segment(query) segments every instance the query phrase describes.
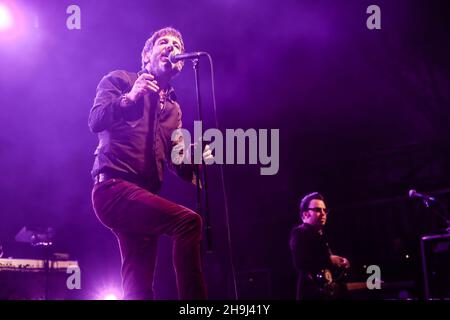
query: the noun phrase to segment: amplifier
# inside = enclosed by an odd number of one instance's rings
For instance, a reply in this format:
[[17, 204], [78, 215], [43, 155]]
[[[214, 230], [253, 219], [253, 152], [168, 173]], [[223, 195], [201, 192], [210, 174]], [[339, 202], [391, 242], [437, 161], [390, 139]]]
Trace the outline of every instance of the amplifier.
[[424, 281], [424, 291], [425, 299], [450, 299], [450, 234], [444, 234], [440, 235], [424, 236], [421, 240], [421, 245], [422, 265]]
[[45, 267], [45, 260], [25, 259], [0, 259], [0, 300], [42, 300], [46, 299], [53, 300], [75, 299], [76, 291], [67, 289], [67, 279], [71, 274], [66, 273], [68, 267], [79, 267], [77, 261], [61, 261], [49, 260], [47, 271]]

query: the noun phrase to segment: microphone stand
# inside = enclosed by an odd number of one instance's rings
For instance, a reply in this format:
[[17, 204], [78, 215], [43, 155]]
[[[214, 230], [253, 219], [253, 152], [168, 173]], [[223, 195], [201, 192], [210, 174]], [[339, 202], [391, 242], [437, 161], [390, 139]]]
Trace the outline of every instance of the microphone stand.
[[[203, 215], [205, 221], [206, 243], [207, 248], [207, 252], [212, 252], [212, 240], [210, 219], [209, 210], [209, 200], [207, 182], [207, 172], [206, 165], [203, 160], [203, 149], [201, 150], [202, 158], [201, 156], [202, 162], [203, 183], [204, 197], [205, 197], [204, 208], [202, 205], [201, 196], [202, 188], [200, 184], [201, 183], [200, 174], [200, 164], [195, 164], [194, 160], [194, 166], [196, 174], [197, 194], [197, 210], [199, 214]], [[198, 111], [198, 117], [200, 122], [202, 122], [202, 109], [200, 92], [199, 69], [199, 58], [194, 58], [196, 59], [192, 59], [195, 76], [196, 90], [197, 103]]]
[[51, 252], [50, 247], [52, 246], [51, 235], [48, 229], [45, 234], [40, 234], [33, 232], [31, 236], [31, 246], [38, 246], [43, 248], [44, 260], [44, 300], [49, 300], [49, 291], [50, 265]]
[[[427, 199], [423, 199], [423, 203], [425, 207], [429, 209], [437, 215], [441, 217], [446, 223], [447, 225], [446, 232], [450, 234], [450, 216], [446, 207], [444, 204], [436, 199], [432, 201], [433, 200]], [[434, 207], [433, 204], [437, 204]]]

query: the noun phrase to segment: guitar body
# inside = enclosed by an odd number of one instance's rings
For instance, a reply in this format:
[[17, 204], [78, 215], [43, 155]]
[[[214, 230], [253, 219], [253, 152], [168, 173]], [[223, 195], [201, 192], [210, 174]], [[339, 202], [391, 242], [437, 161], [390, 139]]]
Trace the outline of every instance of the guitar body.
[[318, 287], [320, 294], [326, 299], [341, 299], [345, 297], [346, 293], [346, 286], [343, 280], [347, 275], [346, 270], [342, 269], [334, 271], [330, 269], [323, 269], [319, 272], [312, 276], [315, 283]]

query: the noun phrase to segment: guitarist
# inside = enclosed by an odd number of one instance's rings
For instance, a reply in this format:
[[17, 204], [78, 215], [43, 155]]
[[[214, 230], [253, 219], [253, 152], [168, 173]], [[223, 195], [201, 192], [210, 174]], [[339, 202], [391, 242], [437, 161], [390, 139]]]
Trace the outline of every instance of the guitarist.
[[324, 237], [323, 230], [327, 220], [328, 210], [323, 196], [317, 192], [314, 192], [305, 196], [300, 203], [300, 217], [303, 223], [293, 228], [290, 240], [290, 246], [294, 264], [298, 271], [297, 294], [297, 300], [310, 300], [335, 299], [340, 298], [339, 287], [333, 279], [332, 270], [337, 270], [346, 271], [350, 266], [349, 261], [343, 257], [333, 255]]

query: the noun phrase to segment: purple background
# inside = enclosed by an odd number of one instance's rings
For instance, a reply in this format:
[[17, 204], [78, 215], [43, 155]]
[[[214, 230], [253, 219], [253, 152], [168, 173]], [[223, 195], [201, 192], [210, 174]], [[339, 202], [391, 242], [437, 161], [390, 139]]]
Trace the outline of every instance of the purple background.
[[[97, 139], [87, 128], [87, 117], [95, 95], [95, 88], [102, 76], [113, 69], [140, 70], [140, 49], [154, 30], [169, 25], [183, 32], [186, 51], [208, 51], [214, 59], [218, 113], [220, 128], [280, 128], [280, 170], [276, 176], [259, 176], [259, 166], [224, 166], [229, 201], [233, 256], [238, 278], [240, 297], [294, 299], [296, 277], [288, 247], [290, 229], [298, 222], [297, 208], [300, 197], [307, 192], [321, 191], [333, 211], [329, 218], [328, 231], [333, 250], [351, 260], [353, 267], [352, 280], [365, 278], [364, 265], [379, 264], [387, 281], [413, 280], [416, 284], [416, 292], [421, 293], [419, 235], [442, 232], [443, 223], [419, 203], [406, 198], [410, 188], [432, 193], [448, 204], [450, 128], [449, 31], [450, 9], [447, 1], [255, 1], [220, 0], [198, 1], [30, 1], [24, 0], [15, 2], [27, 15], [39, 17], [39, 29], [29, 24], [21, 38], [0, 42], [0, 169], [0, 241], [8, 257], [39, 257], [38, 249], [14, 242], [14, 235], [25, 225], [33, 228], [50, 226], [56, 229], [55, 251], [68, 253], [82, 265], [82, 288], [77, 298], [93, 298], [102, 286], [120, 286], [120, 259], [115, 237], [97, 221], [90, 204], [91, 179], [89, 174]], [[204, 256], [211, 299], [233, 298], [221, 187], [217, 167], [208, 171], [215, 253]], [[176, 293], [170, 254], [170, 239], [162, 237], [155, 286], [157, 299], [175, 299]], [[187, 62], [175, 85], [184, 114], [185, 128], [192, 129], [196, 112], [194, 78], [191, 62]], [[168, 174], [161, 195], [195, 209], [195, 188]], [[214, 127], [208, 65], [202, 59], [201, 74], [204, 109], [204, 129]], [[366, 29], [366, 8], [372, 4], [380, 5], [382, 14], [382, 29], [373, 31]], [[74, 3], [81, 7], [82, 30], [69, 31], [66, 27], [66, 8]]]

